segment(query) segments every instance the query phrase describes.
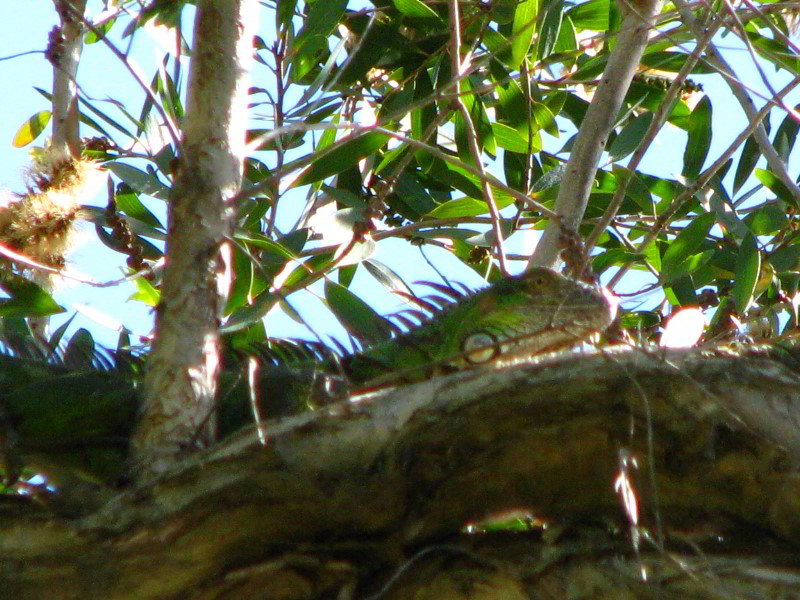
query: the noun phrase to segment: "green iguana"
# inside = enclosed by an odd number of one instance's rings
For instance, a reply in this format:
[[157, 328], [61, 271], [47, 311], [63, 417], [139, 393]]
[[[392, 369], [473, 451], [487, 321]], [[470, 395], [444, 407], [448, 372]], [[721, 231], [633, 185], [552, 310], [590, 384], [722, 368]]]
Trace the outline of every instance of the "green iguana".
[[[421, 380], [440, 373], [492, 362], [499, 358], [527, 356], [577, 345], [591, 335], [608, 327], [615, 315], [615, 304], [607, 293], [585, 284], [577, 283], [547, 269], [537, 268], [446, 304], [423, 323], [359, 353], [343, 355], [313, 347], [320, 361], [296, 363], [288, 367], [268, 363], [286, 361], [285, 347], [274, 341], [249, 349], [263, 358], [257, 387], [262, 413], [269, 418], [305, 409], [321, 396], [339, 399], [345, 394], [329, 392], [332, 386], [348, 392]], [[106, 482], [116, 481], [124, 472], [128, 441], [138, 412], [141, 371], [125, 368], [75, 370], [66, 366], [0, 355], [0, 456], [5, 477], [12, 480], [19, 474], [18, 457], [34, 471], [68, 470]], [[229, 365], [223, 376], [217, 419], [220, 438], [253, 421], [247, 379]], [[428, 304], [432, 311], [442, 302]], [[444, 293], [448, 288], [433, 286]]]

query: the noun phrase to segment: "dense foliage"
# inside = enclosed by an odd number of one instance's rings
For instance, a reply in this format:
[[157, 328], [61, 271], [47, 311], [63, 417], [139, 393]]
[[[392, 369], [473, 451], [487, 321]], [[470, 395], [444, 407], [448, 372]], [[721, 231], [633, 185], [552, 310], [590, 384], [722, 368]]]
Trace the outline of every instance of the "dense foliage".
[[[475, 0], [458, 3], [461, 74], [453, 73], [453, 29], [446, 2], [403, 0], [290, 2], [266, 2], [266, 21], [256, 41], [258, 67], [252, 73], [250, 129], [245, 188], [234, 200], [238, 218], [233, 236], [235, 275], [223, 331], [244, 342], [266, 337], [262, 317], [277, 304], [291, 313], [285, 299], [324, 277], [327, 307], [357, 337], [374, 327], [376, 314], [348, 288], [360, 268], [392, 291], [409, 288], [394, 270], [372, 256], [376, 243], [391, 237], [404, 240], [409, 261], [423, 261], [417, 246], [440, 247], [491, 282], [510, 261], [528, 259], [521, 249], [547, 224], [571, 148], [627, 8], [614, 1]], [[777, 335], [796, 327], [800, 250], [797, 227], [798, 187], [787, 173], [798, 132], [798, 113], [782, 100], [800, 75], [796, 45], [790, 40], [788, 10], [779, 2], [741, 5], [733, 12], [725, 2], [694, 9], [681, 2], [664, 4], [636, 77], [619, 112], [579, 230], [589, 247], [568, 240], [562, 258], [576, 271], [590, 251], [590, 269], [619, 290], [659, 291], [642, 302], [630, 294], [620, 325], [641, 340], [658, 340], [663, 315], [678, 307], [713, 308], [705, 339], [738, 334]], [[113, 177], [106, 209], [86, 207], [57, 217], [93, 220], [100, 242], [126, 254], [133, 273], [161, 259], [165, 228], [158, 205], [168, 197], [181, 121], [186, 79], [180, 56], [173, 51], [145, 84], [149, 92], [141, 107], [119, 102], [116, 110], [83, 95], [78, 103], [84, 137], [83, 155]], [[136, 15], [136, 2], [119, 2], [87, 28], [85, 52], [144, 36], [143, 28], [165, 26], [187, 46], [180, 15], [192, 14], [189, 1], [155, 1]], [[49, 314], [58, 309], [47, 294], [10, 272], [4, 275], [6, 331], [24, 329], [19, 317]], [[765, 143], [756, 139], [757, 120], [749, 117], [743, 131], [715, 131], [711, 116], [742, 111], [721, 93], [728, 87], [772, 109], [758, 113], [770, 135], [772, 158], [764, 164]], [[709, 47], [695, 56], [698, 41], [739, 45], [735, 55], [757, 66], [769, 92], [762, 96], [724, 72], [726, 56]], [[669, 137], [667, 153], [683, 157], [679, 177], [651, 159], [648, 170], [638, 165], [642, 155], [655, 149], [670, 127], [686, 133], [686, 144]], [[19, 226], [4, 225], [3, 240], [10, 249], [58, 270], [64, 258], [34, 255], [20, 239]], [[24, 146], [42, 133], [50, 113], [38, 113], [22, 127], [14, 143]], [[138, 299], [156, 305], [159, 292], [158, 271], [138, 281]], [[296, 225], [279, 227], [281, 210], [305, 198], [305, 209]], [[44, 194], [53, 183], [44, 176], [25, 198]], [[711, 143], [732, 133], [738, 136], [724, 149]], [[59, 48], [51, 38], [50, 59]], [[121, 70], [126, 56], [118, 50]]]

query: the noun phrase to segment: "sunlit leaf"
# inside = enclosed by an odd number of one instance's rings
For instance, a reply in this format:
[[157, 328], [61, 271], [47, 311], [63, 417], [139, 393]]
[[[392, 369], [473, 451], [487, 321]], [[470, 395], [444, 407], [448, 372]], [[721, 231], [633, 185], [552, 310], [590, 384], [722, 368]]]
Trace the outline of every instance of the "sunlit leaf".
[[705, 326], [705, 314], [698, 308], [684, 308], [673, 314], [668, 320], [661, 337], [659, 345], [666, 348], [686, 348], [694, 346], [701, 339]]
[[351, 166], [355, 165], [362, 159], [373, 154], [388, 142], [390, 136], [380, 133], [368, 133], [343, 143], [336, 148], [316, 159], [305, 169], [301, 173], [292, 185], [294, 187], [316, 182], [338, 173]]
[[577, 30], [607, 31], [609, 26], [609, 0], [590, 0], [587, 2], [583, 2], [571, 8], [567, 11], [565, 16], [571, 20]]
[[761, 169], [755, 169], [755, 176], [759, 181], [773, 192], [780, 199], [794, 206], [795, 208], [800, 209], [800, 205], [797, 200], [786, 186], [775, 174], [770, 171]]
[[154, 308], [159, 305], [160, 297], [160, 291], [154, 287], [151, 283], [144, 278], [141, 277], [134, 280], [134, 284], [136, 288], [136, 292], [129, 298], [132, 300], [137, 301]]
[[44, 130], [49, 122], [52, 114], [50, 111], [40, 111], [32, 116], [18, 129], [13, 138], [12, 145], [18, 148], [26, 146], [36, 139]]
[[34, 283], [22, 277], [2, 269], [0, 273], [0, 287], [11, 297], [7, 299], [0, 299], [0, 317], [4, 318], [13, 317], [42, 317], [64, 312], [63, 308], [55, 302], [51, 295]]
[[439, 15], [420, 0], [392, 0], [398, 11], [405, 16], [419, 18], [429, 18], [438, 19]]
[[539, 5], [539, 0], [523, 0], [518, 3], [515, 11], [512, 29], [511, 56], [508, 65], [512, 70], [518, 68], [527, 54], [534, 36], [535, 28]]

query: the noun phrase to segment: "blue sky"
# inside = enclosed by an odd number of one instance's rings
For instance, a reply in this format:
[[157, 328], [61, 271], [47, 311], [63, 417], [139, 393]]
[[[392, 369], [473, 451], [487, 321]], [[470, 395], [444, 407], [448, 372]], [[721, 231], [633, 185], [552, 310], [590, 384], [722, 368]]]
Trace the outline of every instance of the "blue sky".
[[[23, 191], [23, 173], [28, 160], [27, 148], [19, 149], [11, 147], [11, 140], [18, 127], [35, 112], [48, 109], [50, 104], [32, 88], [51, 89], [52, 70], [41, 53], [0, 61], [0, 76], [3, 82], [3, 117], [0, 126], [0, 187], [17, 192]], [[51, 0], [29, 0], [24, 3], [0, 2], [0, 58], [26, 51], [46, 49], [48, 31], [58, 22]], [[79, 73], [79, 81], [85, 94], [97, 101], [99, 106], [112, 108], [102, 101], [108, 96], [125, 101], [132, 113], [137, 114], [143, 98], [142, 92], [107, 49], [98, 44], [85, 49]], [[100, 289], [71, 285], [60, 288], [55, 297], [67, 310], [65, 318], [72, 315], [76, 303], [90, 306], [123, 323], [135, 333], [148, 333], [151, 325], [150, 309], [140, 304], [126, 301], [135, 289], [128, 284], [113, 288]], [[718, 77], [698, 77], [712, 97], [714, 104], [714, 136], [709, 156], [713, 159], [738, 135], [745, 123], [738, 105]], [[102, 281], [118, 278], [124, 258], [92, 240], [93, 230], [86, 225], [84, 239], [70, 260], [76, 270]], [[680, 172], [686, 134], [670, 127], [649, 151], [641, 169], [647, 172], [674, 175]], [[437, 278], [414, 249], [415, 256], [402, 255], [405, 244], [392, 240], [380, 244], [376, 257], [393, 267], [408, 281]], [[479, 284], [479, 278], [441, 250], [429, 247], [425, 250], [448, 276], [474, 286]], [[392, 310], [399, 302], [362, 273], [354, 283], [361, 294], [381, 311]], [[157, 55], [144, 35], [133, 40], [131, 55], [149, 81], [156, 68]], [[758, 89], [764, 89], [753, 68], [749, 56], [740, 49], [729, 49], [726, 54], [740, 76]], [[320, 304], [310, 293], [293, 296], [293, 305], [305, 316], [321, 314]], [[116, 334], [79, 316], [72, 327], [89, 327], [99, 340], [108, 345], [115, 345]], [[281, 217], [281, 225], [286, 229], [296, 218], [296, 212], [305, 200], [303, 193], [298, 191], [296, 201], [286, 202], [287, 210]], [[271, 332], [277, 335], [302, 333], [303, 329], [280, 317], [272, 321]], [[268, 39], [272, 19], [267, 9], [262, 8], [263, 36]], [[253, 74], [253, 85], [266, 85], [265, 72], [257, 67]], [[785, 84], [786, 75], [777, 76], [770, 69], [768, 73], [776, 89]], [[550, 140], [550, 149], [559, 148], [572, 133], [567, 131], [559, 140]], [[99, 11], [103, 4], [96, 0], [89, 0], [90, 11]], [[322, 329], [336, 331], [329, 319], [321, 319]], [[800, 101], [800, 95], [796, 91], [786, 102], [793, 105]], [[102, 196], [84, 202], [104, 205], [106, 199]], [[784, 113], [776, 111], [773, 128], [783, 119]], [[791, 163], [792, 173], [798, 173], [798, 161], [796, 155]], [[157, 202], [149, 206], [163, 214], [163, 206]], [[731, 45], [733, 37], [728, 36], [721, 45]], [[502, 167], [489, 167], [502, 176]], [[82, 136], [94, 135], [91, 131], [83, 129]], [[186, 17], [185, 24], [189, 28], [192, 22]]]

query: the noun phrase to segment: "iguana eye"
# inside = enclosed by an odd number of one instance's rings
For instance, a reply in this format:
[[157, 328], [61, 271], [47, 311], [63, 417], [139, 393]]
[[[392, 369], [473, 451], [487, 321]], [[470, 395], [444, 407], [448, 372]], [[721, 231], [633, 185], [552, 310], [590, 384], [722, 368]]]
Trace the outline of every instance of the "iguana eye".
[[465, 360], [470, 363], [475, 364], [483, 363], [491, 360], [498, 356], [501, 350], [498, 344], [496, 336], [486, 331], [480, 331], [469, 335], [465, 338], [462, 344], [462, 350], [465, 354]]

